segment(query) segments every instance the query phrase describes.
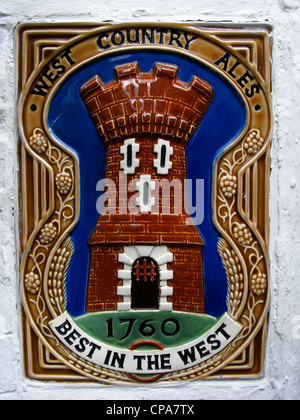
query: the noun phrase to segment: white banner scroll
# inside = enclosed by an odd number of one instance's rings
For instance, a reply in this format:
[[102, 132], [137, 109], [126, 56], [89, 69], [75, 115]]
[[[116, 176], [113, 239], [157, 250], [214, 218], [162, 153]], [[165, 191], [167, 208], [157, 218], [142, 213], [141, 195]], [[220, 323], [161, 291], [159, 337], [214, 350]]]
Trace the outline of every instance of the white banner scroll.
[[204, 334], [186, 344], [176, 347], [170, 347], [163, 350], [133, 350], [123, 349], [115, 346], [111, 346], [94, 338], [86, 333], [77, 325], [69, 314], [66, 312], [49, 323], [52, 330], [63, 344], [80, 357], [99, 366], [128, 373], [141, 374], [153, 374], [164, 373], [186, 369], [201, 363], [211, 358], [227, 347], [242, 330], [242, 326], [234, 320], [226, 313]]

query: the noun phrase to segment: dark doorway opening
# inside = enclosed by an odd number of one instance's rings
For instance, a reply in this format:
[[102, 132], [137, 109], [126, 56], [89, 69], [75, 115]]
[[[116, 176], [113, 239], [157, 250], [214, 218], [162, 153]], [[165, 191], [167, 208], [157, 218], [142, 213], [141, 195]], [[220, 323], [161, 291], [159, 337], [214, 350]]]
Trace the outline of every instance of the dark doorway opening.
[[141, 257], [136, 260], [133, 265], [132, 272], [131, 306], [132, 309], [159, 309], [159, 269], [158, 265], [154, 259], [147, 257]]

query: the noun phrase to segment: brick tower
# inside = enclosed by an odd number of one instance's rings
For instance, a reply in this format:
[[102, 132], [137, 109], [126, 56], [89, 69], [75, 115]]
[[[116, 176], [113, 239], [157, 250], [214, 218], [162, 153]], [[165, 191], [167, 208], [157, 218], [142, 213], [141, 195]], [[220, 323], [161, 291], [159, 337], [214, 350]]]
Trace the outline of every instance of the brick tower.
[[116, 194], [110, 199], [110, 207], [105, 206], [88, 243], [90, 250], [90, 262], [86, 300], [86, 312], [114, 310], [172, 310], [194, 312], [205, 312], [202, 251], [204, 244], [200, 234], [185, 210], [187, 198], [183, 188], [186, 175], [186, 147], [201, 121], [213, 96], [212, 89], [206, 82], [195, 76], [190, 84], [180, 81], [177, 76], [178, 66], [157, 63], [150, 73], [141, 73], [136, 62], [116, 67], [117, 79], [105, 86], [97, 75], [81, 88], [81, 96], [106, 147], [106, 167], [105, 178], [113, 180], [116, 186]]

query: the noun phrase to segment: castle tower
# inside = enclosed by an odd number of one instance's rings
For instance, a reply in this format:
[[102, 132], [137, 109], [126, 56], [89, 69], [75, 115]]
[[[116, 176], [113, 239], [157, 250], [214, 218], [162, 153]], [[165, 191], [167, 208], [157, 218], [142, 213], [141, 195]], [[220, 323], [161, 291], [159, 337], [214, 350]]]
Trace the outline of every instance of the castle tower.
[[110, 198], [110, 207], [104, 209], [89, 240], [90, 262], [86, 300], [86, 312], [114, 310], [131, 310], [148, 309], [205, 312], [202, 251], [204, 244], [200, 234], [187, 213], [186, 197], [184, 186], [186, 175], [186, 147], [201, 121], [213, 96], [212, 89], [206, 82], [195, 76], [190, 84], [180, 81], [177, 76], [178, 66], [157, 63], [150, 73], [141, 73], [136, 62], [116, 67], [117, 79], [105, 86], [97, 75], [82, 87], [81, 96], [107, 149], [105, 178], [114, 181], [117, 192]]

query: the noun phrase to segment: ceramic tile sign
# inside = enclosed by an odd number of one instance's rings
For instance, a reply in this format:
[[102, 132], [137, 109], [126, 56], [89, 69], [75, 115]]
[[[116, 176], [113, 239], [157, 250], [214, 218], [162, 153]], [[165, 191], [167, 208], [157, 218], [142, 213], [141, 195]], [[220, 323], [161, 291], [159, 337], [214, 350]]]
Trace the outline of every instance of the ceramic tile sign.
[[21, 25], [18, 32], [19, 90], [18, 118], [20, 291], [21, 289], [25, 373], [28, 378], [57, 381], [95, 381], [101, 383], [143, 384], [217, 378], [256, 377], [262, 375], [263, 370], [269, 301], [268, 214], [269, 153], [272, 121], [271, 105], [270, 28], [150, 23], [103, 25], [82, 24], [43, 24]]

